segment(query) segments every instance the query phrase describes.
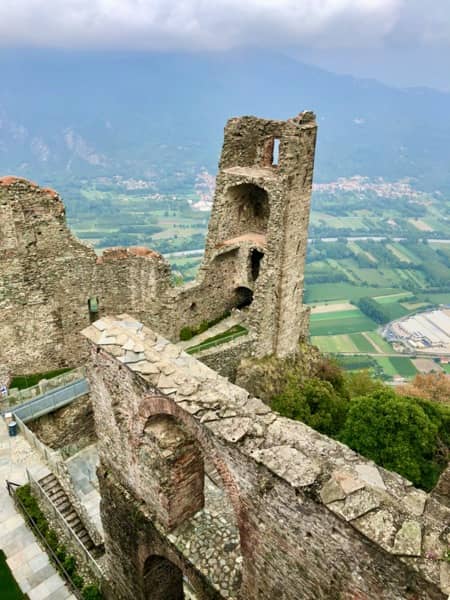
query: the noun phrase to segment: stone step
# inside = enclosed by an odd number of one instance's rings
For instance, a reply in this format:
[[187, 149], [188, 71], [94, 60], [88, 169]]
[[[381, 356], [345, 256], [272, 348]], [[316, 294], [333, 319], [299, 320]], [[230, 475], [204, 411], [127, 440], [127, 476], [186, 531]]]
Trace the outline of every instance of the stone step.
[[57, 479], [53, 474], [49, 474], [39, 481], [42, 488], [43, 488], [54, 505], [63, 516], [70, 528], [77, 536], [86, 548], [90, 551], [95, 550], [95, 546], [88, 532], [79, 517], [70, 500]]

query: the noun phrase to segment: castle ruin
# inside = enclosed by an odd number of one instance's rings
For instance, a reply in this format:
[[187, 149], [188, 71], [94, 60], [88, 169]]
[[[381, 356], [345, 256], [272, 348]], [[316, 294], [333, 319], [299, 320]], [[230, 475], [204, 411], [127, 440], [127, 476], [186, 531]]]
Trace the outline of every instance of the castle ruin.
[[[110, 249], [100, 257], [72, 236], [65, 224], [63, 204], [56, 193], [16, 178], [0, 178], [1, 277], [0, 298], [0, 363], [10, 374], [87, 362], [100, 462], [98, 476], [107, 563], [105, 593], [108, 600], [220, 600], [314, 600], [444, 600], [450, 593], [450, 563], [440, 559], [450, 544], [450, 509], [400, 476], [375, 465], [343, 445], [298, 422], [278, 416], [267, 405], [230, 381], [242, 356], [291, 355], [308, 332], [308, 311], [302, 304], [304, 268], [316, 132], [314, 114], [307, 112], [285, 122], [246, 117], [231, 119], [227, 124], [203, 263], [194, 284], [173, 287], [169, 265], [159, 254], [144, 248]], [[178, 343], [181, 328], [217, 318], [235, 308], [249, 333], [191, 357]]]
[[[234, 308], [246, 308], [242, 318], [250, 332], [223, 360], [222, 349], [209, 354], [210, 365], [223, 368], [231, 376], [242, 353], [284, 356], [295, 352], [299, 338], [308, 334], [308, 313], [302, 302], [304, 271], [316, 135], [315, 117], [311, 112], [305, 112], [287, 121], [273, 121], [250, 117], [234, 118], [227, 123], [214, 201], [209, 226], [204, 259], [195, 283], [177, 287], [172, 285], [170, 267], [161, 255], [145, 248], [119, 248], [104, 251], [101, 258], [74, 237], [66, 227], [64, 207], [57, 193], [20, 179], [8, 177], [0, 179], [0, 240], [2, 255], [0, 262], [0, 362], [17, 372], [44, 370], [82, 363], [84, 350], [79, 333], [89, 322], [104, 314], [126, 312], [176, 342], [182, 327], [211, 320]], [[274, 146], [280, 149], [274, 160]]]

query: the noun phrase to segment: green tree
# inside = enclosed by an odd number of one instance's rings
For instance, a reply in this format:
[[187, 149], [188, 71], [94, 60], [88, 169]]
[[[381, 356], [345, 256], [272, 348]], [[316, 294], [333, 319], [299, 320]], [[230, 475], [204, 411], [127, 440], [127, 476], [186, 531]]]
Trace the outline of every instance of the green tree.
[[345, 425], [340, 436], [342, 441], [358, 452], [386, 468], [397, 472], [409, 479], [416, 485], [429, 489], [434, 484], [439, 472], [439, 466], [433, 461], [437, 451], [439, 426], [436, 421], [437, 417], [433, 410], [433, 419], [429, 416], [419, 402], [412, 398], [397, 396], [393, 390], [384, 389], [351, 401]]
[[338, 395], [330, 382], [314, 378], [308, 378], [300, 382], [294, 377], [290, 377], [282, 393], [274, 397], [271, 404], [272, 408], [284, 416], [293, 419], [302, 421], [322, 433], [332, 436], [336, 435], [344, 425], [348, 406], [347, 400]]

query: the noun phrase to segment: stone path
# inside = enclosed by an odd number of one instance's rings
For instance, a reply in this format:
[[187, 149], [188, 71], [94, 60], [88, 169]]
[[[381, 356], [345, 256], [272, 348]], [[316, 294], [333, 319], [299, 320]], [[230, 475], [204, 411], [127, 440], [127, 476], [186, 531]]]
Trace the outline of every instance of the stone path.
[[25, 439], [20, 435], [14, 438], [9, 438], [5, 423], [0, 416], [0, 545], [7, 558], [7, 563], [22, 591], [27, 594], [30, 600], [77, 600], [65, 585], [64, 581], [50, 563], [47, 555], [38, 544], [34, 535], [26, 525], [22, 517], [17, 511], [14, 504], [7, 491], [5, 481], [9, 480], [21, 484], [27, 482], [26, 468], [30, 469], [36, 478], [42, 477], [49, 473], [48, 468], [44, 465]]

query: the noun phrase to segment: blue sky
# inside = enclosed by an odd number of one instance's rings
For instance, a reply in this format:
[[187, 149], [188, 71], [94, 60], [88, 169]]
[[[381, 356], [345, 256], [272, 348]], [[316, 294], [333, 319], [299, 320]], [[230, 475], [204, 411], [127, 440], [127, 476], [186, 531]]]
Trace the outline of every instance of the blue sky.
[[232, 49], [251, 46], [285, 52], [300, 59], [339, 72], [374, 78], [396, 85], [423, 85], [450, 90], [450, 0], [290, 0], [0, 0], [0, 46], [10, 48], [25, 47], [48, 48], [171, 50], [208, 51]]

